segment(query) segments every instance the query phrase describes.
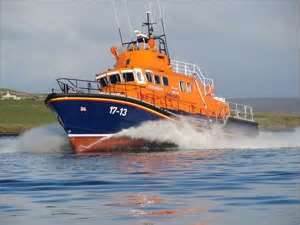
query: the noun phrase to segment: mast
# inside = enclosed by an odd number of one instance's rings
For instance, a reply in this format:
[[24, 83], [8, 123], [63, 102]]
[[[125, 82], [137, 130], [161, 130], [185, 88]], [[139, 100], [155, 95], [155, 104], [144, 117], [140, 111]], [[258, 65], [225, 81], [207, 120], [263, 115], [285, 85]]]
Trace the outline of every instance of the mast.
[[[134, 31], [140, 35], [140, 37], [145, 38], [143, 37], [144, 35], [147, 43], [150, 38], [158, 41], [159, 52], [162, 53], [166, 54], [169, 58], [169, 54], [168, 49], [166, 36], [164, 23], [163, 18], [161, 18], [162, 34], [158, 35], [154, 35], [154, 30], [153, 25], [158, 24], [155, 22], [151, 22], [151, 18], [150, 16], [151, 12], [147, 10], [146, 15], [146, 22], [143, 22], [141, 26], [146, 27], [147, 33], [148, 34], [143, 34], [139, 31]], [[122, 46], [129, 46], [132, 44], [136, 44], [137, 41], [139, 41], [139, 36], [137, 36], [137, 40], [132, 41], [124, 42], [122, 37], [121, 28], [119, 27], [118, 29], [121, 42]], [[118, 24], [119, 26], [119, 21], [117, 20], [116, 20]], [[117, 14], [116, 17], [117, 19]]]
[[149, 11], [146, 12], [146, 17], [147, 21], [142, 24], [142, 25], [147, 27], [148, 37], [148, 38], [152, 38], [156, 40], [158, 40], [159, 44], [159, 51], [165, 53], [169, 58], [169, 53], [168, 51], [166, 35], [165, 30], [163, 18], [161, 18], [161, 24], [163, 33], [161, 35], [155, 36], [153, 34], [154, 30], [153, 25], [158, 24], [154, 22], [151, 22], [151, 20], [150, 16], [151, 12]]
[[164, 43], [165, 45], [166, 54], [169, 56], [169, 54], [167, 42], [167, 37], [166, 36], [164, 22], [162, 17], [161, 20], [161, 24], [163, 32]]
[[147, 21], [143, 23], [143, 26], [147, 26], [148, 34], [148, 38], [151, 38], [152, 35], [154, 30], [153, 27], [154, 24], [155, 24], [157, 23], [153, 23], [151, 22], [150, 15], [151, 12], [149, 11], [146, 12]]
[[114, 13], [115, 19], [116, 24], [118, 28], [118, 31], [120, 39], [122, 46], [124, 45], [124, 44], [123, 40], [122, 35], [120, 24], [117, 10], [115, 0], [113, 0], [112, 3]]

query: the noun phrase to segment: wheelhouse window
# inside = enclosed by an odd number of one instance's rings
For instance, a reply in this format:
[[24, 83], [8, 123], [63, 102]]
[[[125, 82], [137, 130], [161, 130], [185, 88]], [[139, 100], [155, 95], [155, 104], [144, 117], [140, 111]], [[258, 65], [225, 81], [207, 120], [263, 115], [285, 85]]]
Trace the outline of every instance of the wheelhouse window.
[[162, 78], [164, 86], [168, 86], [169, 85], [168, 78], [166, 76], [162, 76], [164, 77]]
[[99, 81], [101, 85], [101, 87], [106, 87], [108, 84], [108, 80], [106, 76], [101, 78], [100, 77]]
[[121, 83], [121, 78], [119, 74], [113, 74], [109, 76], [110, 83], [113, 84]]
[[187, 92], [190, 92], [188, 93], [192, 92], [192, 87], [191, 83], [188, 82], [187, 85]]
[[180, 83], [180, 88], [182, 92], [186, 92], [187, 91], [187, 87], [185, 82], [184, 81], [180, 81], [179, 85]]
[[134, 76], [133, 72], [124, 72], [123, 74], [122, 72], [123, 78], [125, 81], [125, 82], [129, 82], [134, 81]]
[[153, 81], [153, 74], [150, 72], [148, 71], [144, 74], [146, 74], [146, 78], [148, 82], [152, 83]]
[[142, 73], [139, 71], [137, 71], [136, 74], [138, 81], [144, 82], [142, 81], [144, 81]]
[[159, 75], [155, 75], [154, 77], [155, 81], [156, 84], [160, 84], [161, 83], [160, 76]]

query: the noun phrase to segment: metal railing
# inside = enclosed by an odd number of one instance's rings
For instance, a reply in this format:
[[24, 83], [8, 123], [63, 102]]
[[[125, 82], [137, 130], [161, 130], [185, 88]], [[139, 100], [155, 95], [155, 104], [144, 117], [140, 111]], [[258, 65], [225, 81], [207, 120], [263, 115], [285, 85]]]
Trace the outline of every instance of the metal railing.
[[[97, 94], [104, 93], [110, 95], [122, 95], [127, 97], [127, 91], [130, 91], [129, 88], [136, 93], [136, 96], [130, 96], [130, 97], [159, 107], [166, 108], [171, 108], [175, 110], [181, 110], [184, 108], [189, 112], [195, 112], [194, 102], [183, 101], [178, 98], [174, 96], [162, 96], [155, 94], [155, 90], [149, 91], [145, 87], [138, 85], [131, 84], [126, 86], [126, 83], [118, 84], [120, 86], [118, 89], [113, 86], [107, 85], [104, 92], [102, 92], [102, 88], [99, 82], [95, 81], [66, 78], [58, 78], [57, 82], [60, 88], [60, 91], [64, 93], [92, 93]], [[228, 102], [230, 109], [230, 116], [232, 117], [249, 121], [254, 121], [253, 114], [253, 108], [250, 106], [236, 103]], [[57, 91], [52, 88], [52, 92], [54, 93]]]
[[100, 86], [99, 82], [95, 81], [87, 80], [76, 79], [68, 78], [60, 78], [56, 80], [60, 88], [63, 93], [99, 93], [101, 87]]
[[214, 84], [214, 83], [213, 79], [205, 77], [205, 76], [202, 72], [199, 66], [196, 65], [191, 63], [188, 63], [176, 60], [171, 60], [171, 65], [173, 69], [176, 73], [180, 73], [184, 74], [188, 76], [196, 76], [201, 82], [205, 88], [205, 93], [207, 87], [212, 88], [213, 88]]
[[236, 103], [228, 102], [229, 103], [230, 111], [230, 116], [239, 119], [241, 119], [249, 121], [254, 121], [253, 112], [253, 108], [250, 106]]
[[[60, 90], [52, 89], [52, 93], [78, 93], [85, 94], [89, 93], [98, 94], [104, 94], [108, 95], [129, 97], [133, 99], [139, 100], [160, 108], [164, 109], [169, 109], [179, 111], [183, 109], [191, 113], [195, 113], [198, 112], [195, 107], [193, 102], [185, 101], [181, 99], [176, 96], [172, 96], [157, 94], [155, 90], [150, 90], [143, 86], [137, 84], [129, 83], [131, 84], [122, 83], [115, 85], [110, 85], [110, 84], [105, 87], [101, 87], [100, 83], [96, 81], [75, 79], [70, 78], [59, 78], [57, 80]], [[127, 95], [129, 91], [132, 95]]]

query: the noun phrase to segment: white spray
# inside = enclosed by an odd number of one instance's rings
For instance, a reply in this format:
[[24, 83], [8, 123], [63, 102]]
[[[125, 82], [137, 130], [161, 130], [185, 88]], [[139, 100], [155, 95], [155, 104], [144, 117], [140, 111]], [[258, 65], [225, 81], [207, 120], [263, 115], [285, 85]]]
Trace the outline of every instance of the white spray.
[[[216, 149], [247, 149], [284, 148], [289, 148], [300, 147], [300, 128], [295, 129], [293, 132], [269, 132], [261, 131], [257, 137], [247, 137], [240, 135], [237, 133], [232, 136], [228, 136], [220, 127], [215, 127], [211, 129], [203, 130], [199, 131], [190, 121], [184, 120], [175, 122], [167, 121], [152, 121], [143, 123], [141, 126], [124, 130], [117, 134], [119, 136], [127, 136], [135, 139], [140, 138], [155, 142], [165, 142], [172, 143], [178, 146], [179, 149], [195, 149], [199, 150]], [[48, 153], [66, 152], [71, 150], [66, 136], [62, 128], [57, 124], [54, 124], [31, 129], [18, 137], [12, 138], [0, 138], [0, 153], [15, 152]]]
[[201, 130], [197, 129], [191, 122], [184, 119], [176, 122], [166, 121], [155, 121], [147, 122], [138, 127], [121, 131], [118, 135], [128, 136], [132, 138], [140, 138], [157, 142], [167, 142], [176, 144], [181, 149], [235, 149], [246, 149], [269, 148], [279, 148], [300, 147], [300, 129], [298, 128], [291, 132], [272, 132], [260, 131], [258, 136], [250, 137], [236, 133], [230, 136], [225, 132], [220, 127], [216, 126], [211, 129]]
[[0, 153], [15, 152], [20, 152], [43, 153], [53, 153], [62, 152], [70, 150], [66, 136], [62, 128], [57, 124], [48, 125], [39, 127], [31, 129], [25, 132], [19, 136], [14, 138], [0, 138]]

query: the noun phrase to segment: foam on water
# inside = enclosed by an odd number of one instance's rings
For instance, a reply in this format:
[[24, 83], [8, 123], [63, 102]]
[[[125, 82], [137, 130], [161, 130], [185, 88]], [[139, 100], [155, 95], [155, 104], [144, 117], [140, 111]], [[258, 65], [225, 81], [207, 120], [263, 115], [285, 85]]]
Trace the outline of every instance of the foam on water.
[[[214, 149], [249, 149], [282, 148], [291, 148], [300, 146], [300, 128], [295, 129], [293, 132], [272, 132], [260, 131], [259, 135], [255, 137], [247, 137], [237, 133], [233, 136], [229, 136], [219, 127], [199, 131], [193, 124], [193, 122], [183, 119], [175, 122], [167, 121], [154, 121], [146, 122], [139, 126], [121, 131], [117, 135], [130, 137], [135, 139], [140, 138], [153, 142], [165, 142], [172, 143], [178, 146], [179, 149], [197, 149], [201, 150]], [[18, 137], [12, 138], [0, 138], [0, 153], [15, 152], [49, 153], [65, 152], [70, 151], [67, 138], [63, 130], [58, 123], [39, 127], [27, 131]]]
[[254, 137], [248, 137], [238, 133], [236, 133], [232, 136], [230, 136], [219, 127], [217, 125], [211, 129], [202, 130], [200, 131], [188, 120], [183, 119], [175, 122], [167, 121], [156, 121], [146, 122], [139, 127], [127, 129], [119, 133], [119, 135], [124, 135], [133, 138], [142, 138], [150, 141], [174, 143], [181, 149], [242, 149], [249, 148], [253, 149], [264, 148], [285, 148], [300, 147], [300, 129], [298, 128], [291, 132], [272, 132], [260, 131], [258, 136]]
[[8, 138], [0, 139], [0, 153], [15, 152], [21, 152], [44, 153], [61, 152], [69, 150], [68, 142], [64, 133], [63, 129], [57, 124], [52, 124], [50, 125], [46, 125], [31, 129], [25, 132], [19, 136], [14, 138]]

